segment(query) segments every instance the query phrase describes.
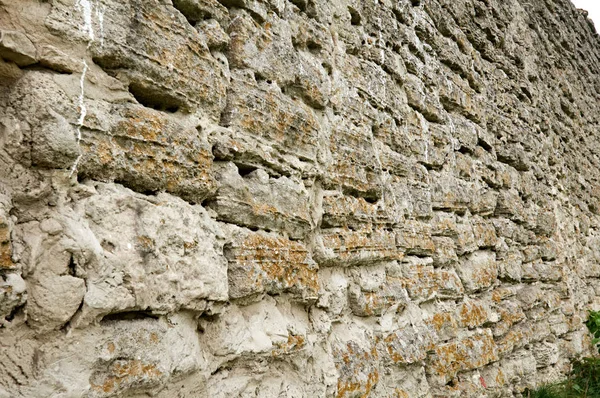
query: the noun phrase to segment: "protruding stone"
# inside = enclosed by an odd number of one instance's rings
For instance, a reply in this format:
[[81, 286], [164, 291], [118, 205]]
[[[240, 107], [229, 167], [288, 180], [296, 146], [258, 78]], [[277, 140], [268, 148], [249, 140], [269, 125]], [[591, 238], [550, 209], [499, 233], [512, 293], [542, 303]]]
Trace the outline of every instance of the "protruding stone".
[[28, 66], [37, 63], [37, 51], [34, 45], [28, 37], [23, 32], [2, 30], [0, 33], [0, 56], [6, 60], [11, 61], [22, 67]]

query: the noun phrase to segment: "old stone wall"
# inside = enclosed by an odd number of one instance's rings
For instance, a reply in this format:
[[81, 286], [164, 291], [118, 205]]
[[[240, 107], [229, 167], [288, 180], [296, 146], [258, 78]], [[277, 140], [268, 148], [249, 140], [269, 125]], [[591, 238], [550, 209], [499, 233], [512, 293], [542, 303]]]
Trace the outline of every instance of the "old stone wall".
[[0, 0], [0, 397], [341, 397], [519, 397], [525, 389], [563, 378], [572, 359], [590, 354], [590, 339], [583, 322], [589, 308], [600, 308], [600, 40], [589, 20], [565, 0]]

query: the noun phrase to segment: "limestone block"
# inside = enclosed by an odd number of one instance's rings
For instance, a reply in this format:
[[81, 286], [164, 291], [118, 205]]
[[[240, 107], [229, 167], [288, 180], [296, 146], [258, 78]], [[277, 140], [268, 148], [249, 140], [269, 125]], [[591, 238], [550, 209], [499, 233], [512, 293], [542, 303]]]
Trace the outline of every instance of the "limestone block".
[[315, 248], [315, 259], [320, 265], [327, 266], [349, 266], [403, 259], [404, 255], [402, 250], [398, 249], [396, 243], [396, 233], [382, 229], [365, 229], [354, 231], [347, 229], [326, 229], [316, 239], [317, 246]]
[[476, 291], [490, 287], [497, 281], [498, 271], [495, 252], [479, 251], [468, 256], [465, 260], [461, 260], [457, 266], [456, 269], [467, 292], [471, 292]]
[[386, 224], [391, 222], [389, 215], [375, 204], [369, 203], [365, 199], [344, 195], [334, 192], [326, 192], [323, 197], [323, 213], [322, 226], [327, 228], [348, 226], [356, 229], [373, 224]]
[[208, 345], [212, 354], [219, 357], [219, 361], [224, 362], [250, 355], [264, 355], [268, 357], [283, 357], [296, 354], [309, 348], [307, 324], [308, 320], [307, 315], [299, 306], [283, 302], [279, 303], [273, 298], [268, 297], [264, 300], [244, 307], [231, 306], [224, 310], [217, 321], [210, 321], [200, 320], [200, 325], [204, 331], [200, 342], [210, 342]]
[[1, 30], [0, 33], [0, 56], [6, 60], [11, 61], [22, 67], [37, 63], [37, 52], [36, 48], [27, 35], [19, 31]]
[[46, 395], [55, 391], [74, 395], [96, 397], [107, 397], [147, 392], [158, 392], [170, 381], [196, 370], [201, 366], [201, 348], [195, 333], [196, 325], [192, 319], [183, 315], [173, 315], [168, 318], [154, 319], [150, 318], [127, 320], [107, 320], [89, 330], [74, 331], [69, 337], [61, 337], [62, 347], [47, 343], [39, 346], [38, 367], [45, 382], [28, 386], [23, 390], [26, 396]]
[[428, 352], [434, 349], [437, 336], [434, 330], [425, 323], [415, 322], [409, 326], [402, 327], [384, 337], [382, 342], [383, 348], [383, 355], [385, 359], [395, 364], [410, 364], [422, 361], [426, 358]]
[[378, 161], [376, 148], [373, 144], [370, 128], [367, 126], [350, 122], [338, 117], [333, 123], [329, 141], [332, 154], [332, 161], [327, 170], [326, 187], [330, 188], [341, 187], [342, 192], [372, 200], [379, 199], [382, 194], [380, 167]]
[[222, 253], [224, 235], [218, 226], [200, 206], [194, 206], [167, 194], [159, 194], [154, 201], [124, 188], [98, 183], [94, 185], [97, 193], [84, 203], [84, 212], [89, 221], [89, 227], [76, 226], [91, 242], [86, 250], [94, 255], [85, 263], [79, 264], [85, 271], [87, 290], [82, 307], [81, 322], [114, 312], [138, 310], [156, 311], [160, 313], [186, 309], [203, 311], [211, 301], [224, 301], [228, 299], [227, 262]]
[[[157, 2], [107, 2], [103, 13], [115, 16], [103, 19], [101, 40], [94, 40], [91, 47], [95, 63], [108, 71], [119, 71], [127, 82], [132, 93], [140, 103], [157, 109], [191, 111], [200, 108], [210, 119], [217, 120], [225, 105], [226, 81], [222, 66], [216, 59], [212, 57], [204, 40], [182, 15], [174, 10], [171, 6]], [[65, 18], [57, 10], [55, 19]], [[141, 50], [136, 52], [128, 51], [132, 46]]]
[[[236, 159], [250, 159], [244, 163], [251, 165], [259, 158], [260, 162], [279, 169], [283, 168], [302, 169], [302, 161], [313, 165], [318, 161], [321, 125], [312, 109], [296, 102], [281, 93], [277, 88], [267, 84], [258, 84], [247, 77], [234, 76], [230, 85], [227, 106], [221, 118], [221, 124], [235, 131], [235, 136], [230, 138], [226, 136], [219, 140], [219, 157], [225, 160]], [[268, 146], [265, 156], [257, 153], [263, 144]]]
[[379, 354], [374, 343], [367, 333], [356, 324], [351, 324], [347, 325], [338, 325], [332, 332], [332, 352], [337, 372], [337, 388], [334, 396], [340, 398], [345, 398], [355, 396], [356, 394], [367, 395], [375, 388], [379, 380], [380, 372], [378, 364]]
[[232, 241], [225, 246], [225, 252], [229, 265], [228, 270], [229, 294], [231, 298], [240, 298], [262, 293], [273, 294], [284, 292], [289, 292], [303, 299], [315, 299], [318, 289], [317, 265], [313, 260], [305, 245], [301, 243], [261, 232], [255, 233], [247, 231], [239, 231]]
[[398, 247], [406, 252], [406, 254], [411, 255], [425, 256], [432, 255], [435, 249], [435, 245], [431, 237], [431, 230], [428, 224], [419, 221], [407, 220], [402, 226], [402, 228], [396, 232], [396, 243]]
[[498, 349], [488, 328], [483, 331], [449, 343], [437, 345], [435, 348], [435, 354], [431, 360], [430, 370], [434, 376], [432, 379], [437, 385], [444, 384], [450, 379], [454, 377], [458, 371], [474, 369], [498, 360]]
[[287, 233], [293, 239], [299, 239], [306, 236], [314, 224], [311, 214], [311, 199], [303, 184], [285, 177], [276, 178], [270, 178], [263, 169], [258, 169], [242, 176], [239, 169], [232, 163], [227, 163], [218, 168], [216, 174], [216, 179], [219, 186], [214, 198], [208, 202], [208, 207], [216, 211], [219, 220], [243, 226]]
[[533, 345], [532, 352], [534, 357], [536, 361], [536, 367], [541, 368], [549, 366], [555, 364], [559, 359], [559, 349], [557, 345], [549, 342], [543, 342]]
[[17, 308], [25, 303], [27, 299], [27, 285], [19, 273], [10, 273], [1, 277], [2, 281], [0, 283], [0, 324], [11, 321], [11, 313], [14, 317], [14, 312]]
[[377, 288], [366, 290], [356, 285], [351, 285], [348, 291], [348, 302], [353, 314], [364, 317], [369, 316], [379, 316], [392, 307], [398, 312], [402, 311], [408, 301], [408, 295], [405, 289], [404, 291], [402, 279], [390, 276], [386, 276], [384, 282]]
[[506, 216], [513, 221], [519, 223], [525, 221], [525, 210], [521, 199], [518, 194], [515, 190], [502, 190], [499, 195], [497, 204], [495, 214], [499, 216]]
[[9, 102], [15, 109], [15, 116], [25, 118], [31, 129], [32, 139], [30, 158], [33, 163], [41, 167], [58, 168], [71, 168], [80, 153], [77, 144], [77, 130], [75, 126], [78, 113], [75, 97], [71, 99], [58, 82], [51, 74], [34, 71], [27, 74], [10, 87], [11, 96]]
[[447, 266], [451, 266], [457, 263], [458, 259], [455, 248], [454, 240], [448, 237], [435, 237], [431, 237], [435, 246], [435, 250], [432, 256], [434, 266], [439, 267]]
[[419, 261], [413, 258], [407, 258], [407, 263], [402, 265], [405, 278], [404, 282], [407, 290], [411, 298], [415, 300], [427, 300], [434, 297], [447, 298], [459, 297], [463, 294], [465, 290], [455, 270], [437, 269], [423, 261]]
[[[85, 280], [69, 275], [47, 275], [42, 274], [37, 276], [34, 280], [29, 280], [27, 309], [28, 323], [33, 327], [37, 329], [50, 330], [62, 326], [72, 318], [81, 305], [86, 291]], [[62, 304], [59, 306], [55, 305], [58, 301]]]
[[132, 105], [105, 108], [105, 106], [90, 107], [85, 123], [92, 130], [82, 132], [81, 148], [83, 153], [78, 166], [79, 174], [91, 178], [104, 181], [117, 180], [137, 191], [143, 192], [164, 190], [191, 202], [199, 203], [216, 190], [216, 182], [210, 169], [213, 157], [205, 135], [200, 132], [193, 119], [183, 119], [144, 107]]
[[471, 201], [470, 187], [469, 184], [450, 175], [444, 174], [433, 174], [431, 193], [432, 197], [432, 206], [434, 210], [440, 210], [451, 211], [459, 213], [464, 213]]

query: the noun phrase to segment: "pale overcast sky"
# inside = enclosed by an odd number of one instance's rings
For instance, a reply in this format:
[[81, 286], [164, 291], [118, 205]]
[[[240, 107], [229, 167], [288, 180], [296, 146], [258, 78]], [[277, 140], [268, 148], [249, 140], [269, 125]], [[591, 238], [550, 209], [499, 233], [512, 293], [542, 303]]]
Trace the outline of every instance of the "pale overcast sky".
[[589, 16], [594, 22], [597, 31], [600, 31], [600, 0], [572, 0], [576, 7], [587, 10], [589, 12]]

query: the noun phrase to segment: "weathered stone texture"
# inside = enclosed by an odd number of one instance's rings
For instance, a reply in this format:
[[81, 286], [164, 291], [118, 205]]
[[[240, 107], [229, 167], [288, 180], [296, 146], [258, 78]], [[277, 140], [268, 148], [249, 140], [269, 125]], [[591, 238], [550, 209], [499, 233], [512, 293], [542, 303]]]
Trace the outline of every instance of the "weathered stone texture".
[[591, 340], [584, 324], [588, 309], [600, 306], [600, 156], [600, 39], [591, 22], [567, 0], [366, 0], [0, 0], [0, 397], [340, 397], [521, 397], [526, 389], [565, 378], [570, 360], [590, 354]]

